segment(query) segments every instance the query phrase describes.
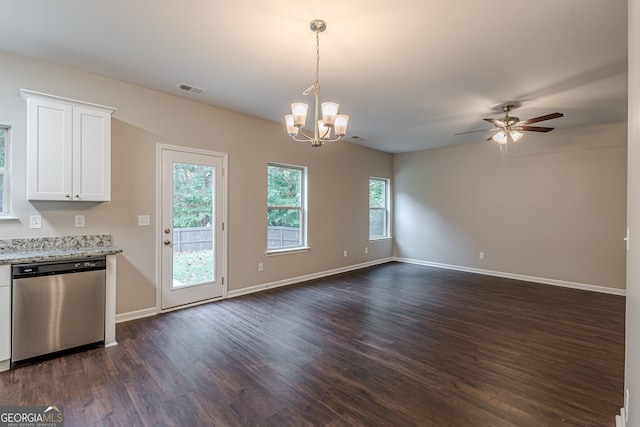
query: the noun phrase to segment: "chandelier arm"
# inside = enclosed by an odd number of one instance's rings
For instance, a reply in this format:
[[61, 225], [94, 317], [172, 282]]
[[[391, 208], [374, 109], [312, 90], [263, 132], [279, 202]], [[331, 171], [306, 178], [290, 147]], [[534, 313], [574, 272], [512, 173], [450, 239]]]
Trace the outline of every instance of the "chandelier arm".
[[[299, 129], [299, 133], [303, 135], [304, 139], [299, 138], [296, 136], [292, 136], [292, 139], [299, 142], [314, 142], [314, 140], [313, 136], [308, 135], [301, 130], [303, 129]], [[338, 136], [331, 139], [326, 139], [322, 137], [317, 140], [323, 143], [327, 143], [336, 142], [342, 139], [342, 136]], [[325, 134], [326, 136], [329, 132], [329, 129]]]
[[302, 142], [306, 143], [314, 141], [313, 140], [312, 138], [302, 139], [299, 138], [295, 136], [292, 136], [292, 139], [298, 142]]
[[300, 139], [295, 136], [292, 137], [297, 141], [304, 142], [309, 142], [314, 140], [313, 135], [309, 135], [304, 132], [300, 127], [299, 129], [299, 133], [306, 139]]
[[323, 139], [322, 141], [326, 143], [330, 143], [340, 141], [342, 137], [338, 136], [340, 137], [336, 137], [333, 139]]

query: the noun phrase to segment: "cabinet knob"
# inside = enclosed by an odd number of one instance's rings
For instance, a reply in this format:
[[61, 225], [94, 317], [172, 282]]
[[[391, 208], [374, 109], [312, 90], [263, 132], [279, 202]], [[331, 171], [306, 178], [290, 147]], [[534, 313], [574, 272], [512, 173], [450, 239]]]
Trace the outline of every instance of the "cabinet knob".
[[70, 194], [65, 194], [65, 198], [71, 198]]
[[75, 198], [80, 199], [80, 197], [78, 193], [77, 195], [76, 193]]
[[171, 241], [167, 239], [167, 240], [164, 241], [164, 245], [168, 246], [169, 245], [171, 244]]

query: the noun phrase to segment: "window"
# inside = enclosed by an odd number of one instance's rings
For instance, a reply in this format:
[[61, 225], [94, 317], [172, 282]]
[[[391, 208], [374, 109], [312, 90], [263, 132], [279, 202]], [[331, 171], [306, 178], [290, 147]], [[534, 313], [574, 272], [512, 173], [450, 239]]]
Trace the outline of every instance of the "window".
[[306, 168], [297, 166], [274, 164], [269, 164], [268, 168], [267, 221], [267, 251], [274, 251], [306, 248]]
[[9, 185], [10, 181], [9, 170], [9, 157], [8, 153], [9, 149], [9, 128], [5, 126], [0, 126], [0, 216], [10, 216], [10, 196]]
[[389, 226], [389, 180], [381, 178], [369, 178], [369, 239], [378, 239], [390, 237]]

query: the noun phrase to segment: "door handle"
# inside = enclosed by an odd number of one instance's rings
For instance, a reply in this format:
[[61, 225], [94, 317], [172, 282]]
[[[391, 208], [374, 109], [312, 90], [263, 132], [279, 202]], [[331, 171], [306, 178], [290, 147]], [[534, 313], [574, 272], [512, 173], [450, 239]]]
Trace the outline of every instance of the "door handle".
[[167, 240], [164, 241], [164, 245], [169, 246], [171, 243], [171, 241], [167, 239]]
[[168, 228], [166, 228], [164, 231], [165, 234], [168, 234], [172, 231]]

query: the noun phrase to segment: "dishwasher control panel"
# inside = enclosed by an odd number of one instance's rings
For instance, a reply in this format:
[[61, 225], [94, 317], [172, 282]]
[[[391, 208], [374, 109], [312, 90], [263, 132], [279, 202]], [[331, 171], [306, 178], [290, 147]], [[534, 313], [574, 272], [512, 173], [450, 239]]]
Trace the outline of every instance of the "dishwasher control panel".
[[102, 258], [78, 259], [59, 261], [48, 261], [13, 265], [12, 272], [13, 278], [28, 277], [57, 274], [62, 274], [96, 270], [106, 269], [106, 260], [103, 256]]

